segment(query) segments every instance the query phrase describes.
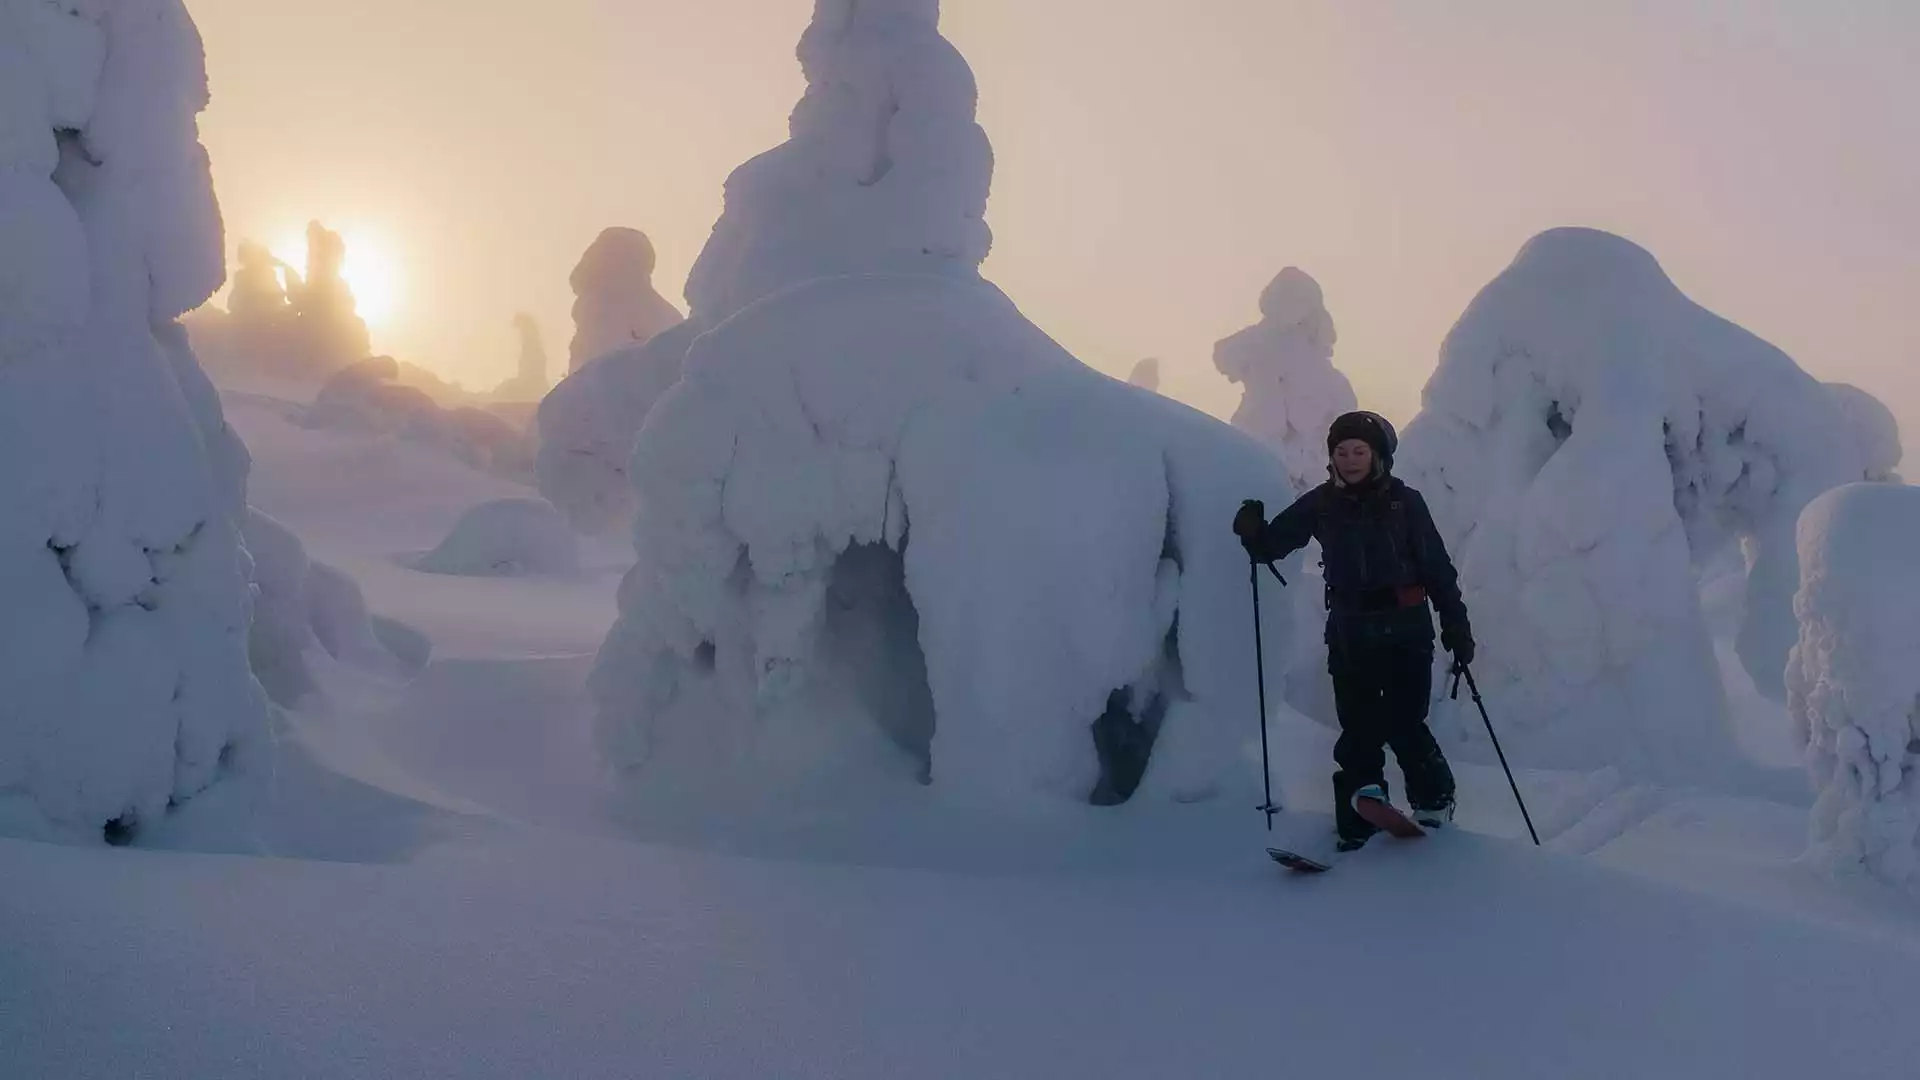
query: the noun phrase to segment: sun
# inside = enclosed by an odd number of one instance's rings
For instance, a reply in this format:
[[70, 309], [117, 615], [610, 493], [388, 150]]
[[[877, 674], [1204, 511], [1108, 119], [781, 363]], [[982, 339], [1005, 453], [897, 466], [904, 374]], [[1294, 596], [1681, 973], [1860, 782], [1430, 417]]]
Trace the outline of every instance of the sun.
[[[365, 226], [349, 225], [339, 230], [345, 243], [346, 253], [342, 274], [354, 296], [357, 314], [371, 326], [385, 325], [398, 311], [405, 296], [402, 269], [394, 248], [380, 231]], [[271, 248], [272, 254], [300, 273], [306, 272], [307, 241], [304, 229], [287, 231]]]

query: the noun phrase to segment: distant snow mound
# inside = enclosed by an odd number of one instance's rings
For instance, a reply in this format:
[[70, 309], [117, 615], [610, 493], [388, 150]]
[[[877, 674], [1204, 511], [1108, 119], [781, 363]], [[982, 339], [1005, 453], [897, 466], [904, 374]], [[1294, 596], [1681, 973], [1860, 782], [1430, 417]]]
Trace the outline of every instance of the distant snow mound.
[[1740, 656], [1762, 690], [1782, 694], [1782, 672], [1795, 632], [1791, 600], [1798, 577], [1792, 530], [1802, 508], [1819, 493], [1863, 475], [1864, 464], [1833, 397], [1781, 351], [1696, 305], [1677, 289], [1648, 252], [1614, 235], [1573, 227], [1540, 234], [1474, 301], [1446, 340], [1422, 410], [1405, 432], [1399, 471], [1425, 493], [1459, 559], [1480, 642], [1481, 684], [1500, 700], [1532, 762], [1590, 768], [1609, 764], [1646, 778], [1684, 784], [1727, 769], [1737, 756], [1726, 729], [1726, 704], [1703, 617], [1694, 570], [1738, 538], [1747, 553], [1744, 617], [1737, 638]]
[[516, 479], [530, 478], [532, 465], [527, 436], [493, 413], [476, 407], [443, 408], [425, 391], [398, 381], [402, 368], [391, 357], [375, 357], [344, 369], [326, 383], [300, 418], [305, 427], [395, 438], [441, 449], [469, 466]]
[[357, 583], [340, 571], [310, 559], [301, 541], [288, 528], [256, 509], [247, 512], [244, 536], [255, 565], [256, 604], [247, 646], [254, 671], [275, 702], [295, 708], [322, 687], [320, 672], [336, 665], [393, 677], [412, 675], [424, 658], [400, 658], [379, 636]]
[[475, 576], [571, 575], [579, 569], [578, 539], [551, 504], [541, 499], [501, 499], [482, 504], [463, 514], [444, 541], [415, 564], [415, 568], [432, 573]]
[[821, 0], [797, 50], [808, 88], [791, 115], [789, 140], [741, 165], [727, 181], [724, 210], [685, 285], [691, 312], [688, 322], [639, 346], [627, 346], [603, 356], [576, 347], [573, 375], [547, 395], [539, 417], [538, 489], [583, 532], [602, 533], [627, 525], [634, 511], [626, 471], [636, 435], [655, 401], [678, 377], [692, 340], [755, 301], [814, 278], [857, 273], [937, 274], [975, 282], [992, 240], [984, 216], [992, 170], [992, 149], [974, 118], [977, 94], [972, 73], [959, 53], [938, 33], [938, 0]]
[[[1123, 801], [1138, 787], [1161, 799], [1204, 799], [1224, 784], [1255, 709], [1246, 559], [1225, 524], [1246, 496], [1282, 502], [1293, 493], [1277, 461], [1251, 441], [1175, 402], [1130, 391], [1085, 367], [1036, 329], [994, 287], [931, 275], [821, 279], [757, 304], [694, 343], [684, 379], [654, 407], [633, 454], [639, 560], [621, 587], [620, 614], [591, 679], [603, 751], [615, 765], [644, 769], [644, 784], [705, 786], [716, 776], [894, 776], [1003, 806], [1038, 800]], [[1288, 655], [1291, 628], [1275, 623], [1265, 639], [1271, 664]]]
[[213, 294], [223, 275], [221, 223], [195, 121], [208, 98], [198, 31], [178, 0], [133, 4], [18, 3], [0, 6], [0, 598], [0, 833], [115, 843], [221, 780], [237, 751], [265, 733], [266, 699], [247, 665], [250, 589], [236, 521], [243, 501], [246, 459], [175, 320]]
[[1243, 385], [1246, 393], [1231, 422], [1281, 455], [1295, 485], [1306, 489], [1326, 479], [1326, 433], [1335, 417], [1359, 407], [1351, 383], [1331, 362], [1337, 335], [1318, 282], [1296, 267], [1287, 267], [1270, 283], [1260, 298], [1261, 321], [1217, 343], [1214, 355], [1216, 368], [1230, 380]]
[[571, 275], [570, 282], [577, 299], [572, 311], [576, 332], [570, 346], [570, 371], [578, 371], [592, 361], [613, 351], [639, 346], [682, 321], [681, 313], [654, 289], [652, 278], [656, 263], [656, 253], [647, 235], [631, 228], [615, 227], [604, 230], [592, 243]]
[[1807, 747], [1807, 761], [1818, 797], [1812, 815], [1813, 854], [1832, 868], [1861, 868], [1893, 882], [1914, 882], [1920, 865], [1920, 567], [1914, 559], [1914, 539], [1920, 536], [1920, 487], [1861, 483], [1829, 491], [1810, 504], [1797, 522], [1801, 583], [1795, 602], [1800, 633], [1787, 670], [1789, 710]]

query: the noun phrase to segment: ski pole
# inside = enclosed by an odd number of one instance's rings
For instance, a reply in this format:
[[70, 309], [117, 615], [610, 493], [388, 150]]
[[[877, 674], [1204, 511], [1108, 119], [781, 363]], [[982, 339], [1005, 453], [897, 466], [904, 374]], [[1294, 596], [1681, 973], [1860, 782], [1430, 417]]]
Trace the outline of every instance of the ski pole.
[[[1259, 568], [1262, 564], [1258, 559], [1250, 557], [1250, 579], [1252, 590], [1254, 621], [1254, 640], [1256, 651], [1256, 669], [1263, 770], [1263, 785], [1265, 801], [1258, 809], [1266, 815], [1267, 831], [1272, 832], [1274, 815], [1281, 809], [1272, 802], [1267, 723], [1267, 708], [1264, 681], [1264, 654], [1260, 608]], [[1283, 586], [1287, 583], [1272, 563], [1266, 565]]]
[[1502, 749], [1471, 671], [1466, 664], [1456, 662], [1453, 669], [1454, 677], [1451, 698], [1457, 702], [1461, 677], [1465, 678], [1473, 701], [1479, 711], [1532, 839], [1537, 847], [1541, 843], [1518, 787], [1515, 778]]

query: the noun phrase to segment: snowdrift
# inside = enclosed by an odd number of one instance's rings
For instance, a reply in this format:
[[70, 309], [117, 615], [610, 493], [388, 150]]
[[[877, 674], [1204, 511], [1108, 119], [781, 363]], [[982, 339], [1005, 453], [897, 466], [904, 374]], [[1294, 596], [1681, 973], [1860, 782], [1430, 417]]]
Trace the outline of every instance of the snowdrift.
[[303, 543], [284, 525], [258, 510], [249, 510], [243, 534], [255, 567], [256, 606], [249, 636], [249, 654], [256, 674], [275, 702], [293, 708], [321, 688], [321, 671], [341, 665], [361, 671], [400, 677], [413, 674], [424, 662], [424, 657], [401, 658], [381, 639], [357, 583], [337, 569], [310, 559]]
[[1818, 796], [1812, 819], [1813, 855], [1831, 868], [1862, 868], [1894, 882], [1913, 882], [1920, 857], [1920, 790], [1915, 773], [1920, 764], [1920, 570], [1913, 557], [1920, 534], [1920, 488], [1886, 484], [1852, 484], [1824, 494], [1808, 507], [1797, 523], [1802, 582], [1795, 601], [1800, 633], [1787, 670], [1789, 706], [1800, 736], [1806, 741], [1808, 766]]
[[1295, 267], [1285, 267], [1268, 286], [1260, 298], [1261, 321], [1217, 343], [1214, 355], [1215, 367], [1231, 381], [1245, 386], [1244, 396], [1232, 419], [1233, 425], [1263, 442], [1283, 458], [1294, 485], [1305, 491], [1327, 479], [1326, 433], [1335, 417], [1359, 407], [1350, 382], [1331, 362], [1337, 335], [1318, 282]]
[[1834, 396], [1777, 349], [1693, 303], [1673, 285], [1650, 254], [1622, 238], [1587, 229], [1556, 229], [1535, 237], [1473, 303], [1444, 343], [1439, 367], [1425, 389], [1424, 408], [1405, 433], [1399, 471], [1426, 494], [1457, 556], [1481, 641], [1481, 684], [1500, 701], [1529, 762], [1578, 768], [1618, 766], [1629, 778], [1687, 784], [1725, 775], [1735, 757], [1726, 728], [1726, 704], [1700, 606], [1694, 570], [1737, 539], [1745, 553], [1746, 573], [1738, 655], [1762, 691], [1781, 695], [1787, 651], [1797, 633], [1790, 602], [1799, 577], [1792, 530], [1800, 511], [1819, 493], [1865, 475], [1860, 442], [1839, 436], [1846, 424]]
[[570, 575], [579, 570], [579, 541], [551, 504], [539, 499], [503, 499], [483, 503], [462, 516], [442, 543], [419, 559], [415, 568], [432, 573], [474, 576]]
[[[1092, 372], [1042, 335], [993, 287], [930, 276], [832, 278], [791, 289], [742, 313], [695, 343], [684, 378], [653, 411], [634, 451], [639, 561], [621, 587], [621, 611], [591, 681], [604, 753], [665, 782], [742, 770], [757, 781], [812, 767], [930, 778], [937, 788], [1005, 803], [1049, 798], [1123, 800], [1140, 781], [1160, 798], [1194, 799], [1216, 792], [1256, 713], [1246, 557], [1223, 524], [1246, 496], [1281, 502], [1293, 493], [1276, 461], [1256, 444], [1196, 412]], [[1270, 662], [1287, 655], [1290, 628], [1276, 623], [1266, 638]]]
[[74, 839], [120, 839], [218, 781], [235, 748], [264, 732], [265, 699], [248, 666], [249, 586], [236, 520], [244, 499], [245, 452], [233, 438], [175, 320], [213, 294], [223, 275], [221, 224], [194, 118], [208, 101], [204, 62], [194, 24], [177, 0], [109, 4], [40, 3], [0, 7], [0, 334], [0, 613], [0, 832]]

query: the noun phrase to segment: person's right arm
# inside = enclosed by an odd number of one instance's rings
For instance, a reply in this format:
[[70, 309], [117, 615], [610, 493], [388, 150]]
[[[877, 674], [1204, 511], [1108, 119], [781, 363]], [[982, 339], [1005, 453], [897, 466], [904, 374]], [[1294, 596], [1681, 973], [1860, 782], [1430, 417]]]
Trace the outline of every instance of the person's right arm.
[[1268, 562], [1277, 561], [1306, 546], [1314, 537], [1314, 530], [1319, 517], [1320, 488], [1314, 488], [1301, 496], [1245, 543], [1249, 552], [1257, 561]]

